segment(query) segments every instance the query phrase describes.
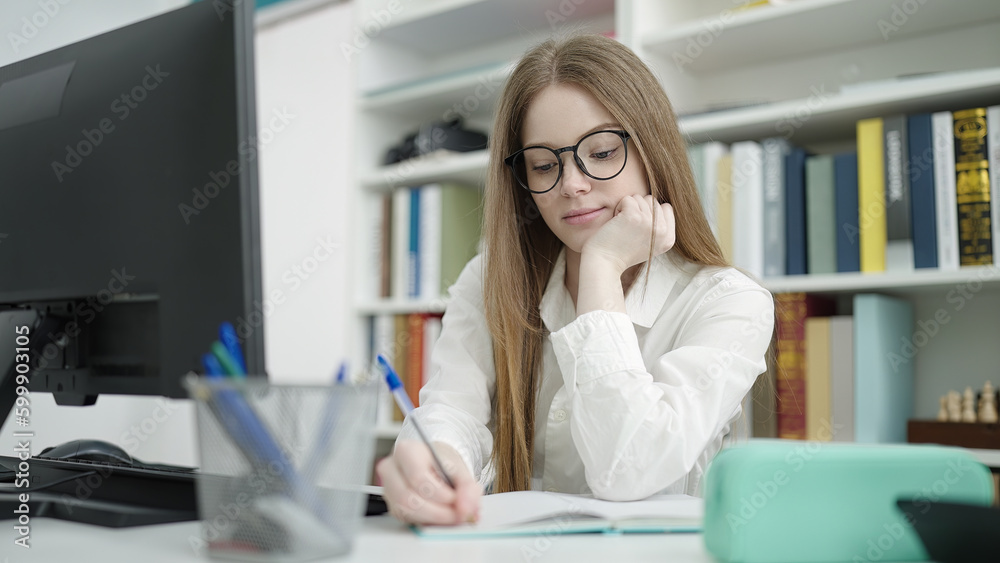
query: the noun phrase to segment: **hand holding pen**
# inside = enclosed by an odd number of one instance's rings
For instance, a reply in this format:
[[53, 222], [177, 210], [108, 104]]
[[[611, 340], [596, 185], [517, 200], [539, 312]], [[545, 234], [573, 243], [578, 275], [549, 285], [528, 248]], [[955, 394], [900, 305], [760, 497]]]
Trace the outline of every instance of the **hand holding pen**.
[[431, 443], [418, 421], [410, 414], [413, 407], [392, 367], [384, 357], [379, 356], [378, 363], [385, 372], [388, 385], [407, 420], [421, 437], [421, 441], [403, 440], [397, 442], [392, 455], [380, 461], [376, 468], [384, 489], [383, 495], [393, 515], [407, 523], [452, 525], [476, 520], [482, 491], [463, 459], [452, 447], [439, 442]]

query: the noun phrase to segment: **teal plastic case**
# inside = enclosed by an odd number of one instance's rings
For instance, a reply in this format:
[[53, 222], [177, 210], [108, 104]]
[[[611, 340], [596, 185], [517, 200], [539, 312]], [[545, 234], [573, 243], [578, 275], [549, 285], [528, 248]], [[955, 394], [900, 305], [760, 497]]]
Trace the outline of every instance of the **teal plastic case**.
[[704, 540], [708, 551], [721, 561], [747, 563], [894, 561], [925, 561], [928, 555], [909, 521], [920, 514], [906, 514], [896, 506], [897, 499], [916, 500], [914, 511], [925, 512], [935, 500], [990, 505], [993, 498], [993, 482], [989, 470], [964, 449], [930, 445], [870, 445], [793, 441], [757, 441], [723, 450], [710, 465], [705, 478], [705, 503]]

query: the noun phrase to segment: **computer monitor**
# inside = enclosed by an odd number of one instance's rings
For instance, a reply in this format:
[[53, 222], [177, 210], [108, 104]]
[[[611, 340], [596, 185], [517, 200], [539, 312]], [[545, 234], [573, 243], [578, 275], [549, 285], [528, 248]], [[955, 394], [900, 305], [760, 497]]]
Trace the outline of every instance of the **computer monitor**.
[[[21, 322], [32, 322], [30, 390], [51, 392], [62, 405], [92, 405], [101, 393], [186, 397], [181, 381], [187, 372], [199, 370], [201, 355], [208, 351], [222, 321], [232, 321], [244, 345], [248, 373], [264, 374], [263, 328], [254, 81], [252, 3], [231, 0], [197, 3], [0, 68], [0, 329]], [[13, 401], [15, 339], [0, 341], [0, 376], [6, 376], [0, 394], [0, 421], [6, 417]]]

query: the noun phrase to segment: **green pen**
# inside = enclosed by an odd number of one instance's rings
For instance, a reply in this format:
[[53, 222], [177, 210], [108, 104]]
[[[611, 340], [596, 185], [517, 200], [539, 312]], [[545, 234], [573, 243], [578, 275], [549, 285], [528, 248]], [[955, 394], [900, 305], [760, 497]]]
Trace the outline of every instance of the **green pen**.
[[239, 378], [247, 376], [236, 361], [221, 342], [217, 340], [212, 343], [211, 348], [212, 354], [217, 358], [224, 369], [227, 375]]

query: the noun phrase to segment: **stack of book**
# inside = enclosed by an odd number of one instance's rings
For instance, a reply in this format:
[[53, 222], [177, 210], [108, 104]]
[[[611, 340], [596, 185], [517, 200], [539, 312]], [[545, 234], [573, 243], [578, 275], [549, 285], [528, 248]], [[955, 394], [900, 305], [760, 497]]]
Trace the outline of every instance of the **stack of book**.
[[714, 141], [689, 147], [689, 157], [705, 211], [723, 249], [734, 264], [759, 277], [846, 272], [908, 271], [917, 268], [957, 269], [963, 266], [1000, 264], [1000, 245], [993, 242], [1000, 234], [1000, 209], [995, 191], [1000, 187], [1000, 105], [951, 111], [879, 117], [857, 121], [856, 150], [837, 154], [811, 154], [781, 138], [737, 142], [729, 146]]

